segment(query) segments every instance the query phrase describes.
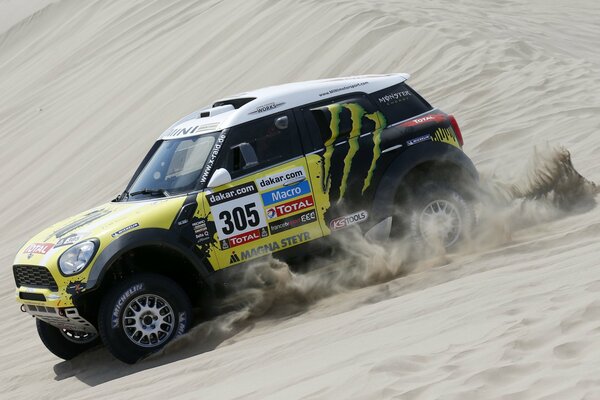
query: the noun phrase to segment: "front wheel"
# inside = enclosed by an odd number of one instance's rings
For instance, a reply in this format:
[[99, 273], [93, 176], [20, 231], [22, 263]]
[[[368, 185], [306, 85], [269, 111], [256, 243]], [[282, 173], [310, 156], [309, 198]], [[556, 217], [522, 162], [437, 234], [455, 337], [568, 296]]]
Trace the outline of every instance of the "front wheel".
[[417, 195], [410, 214], [410, 233], [414, 241], [423, 248], [436, 251], [445, 251], [453, 249], [471, 234], [475, 224], [475, 213], [472, 204], [458, 191], [450, 187], [435, 183], [425, 185], [417, 191]]
[[51, 325], [41, 320], [36, 318], [36, 323], [38, 334], [41, 340], [50, 352], [62, 359], [69, 360], [95, 346], [100, 342], [97, 334], [76, 331], [58, 328]]
[[135, 275], [119, 283], [108, 292], [102, 301], [99, 314], [99, 329], [102, 340], [111, 353], [119, 360], [131, 364], [163, 347], [174, 338], [186, 332], [191, 322], [191, 307], [189, 299], [180, 286], [173, 281], [163, 276], [148, 273]]

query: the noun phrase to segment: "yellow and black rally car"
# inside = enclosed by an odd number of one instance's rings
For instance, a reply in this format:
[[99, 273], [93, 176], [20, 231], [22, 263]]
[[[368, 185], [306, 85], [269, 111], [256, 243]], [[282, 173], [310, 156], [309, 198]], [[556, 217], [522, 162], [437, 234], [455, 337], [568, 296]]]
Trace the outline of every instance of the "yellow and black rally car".
[[39, 336], [51, 352], [67, 360], [102, 341], [117, 359], [132, 363], [158, 349], [191, 327], [193, 308], [201, 307], [207, 293], [213, 292], [223, 270], [233, 271], [264, 255], [296, 257], [324, 238], [346, 229], [358, 229], [370, 240], [385, 240], [391, 236], [407, 236], [427, 244], [436, 239], [447, 249], [455, 245], [475, 223], [469, 187], [479, 179], [471, 160], [461, 151], [463, 140], [456, 120], [428, 103], [406, 83], [407, 74], [385, 74], [321, 80], [274, 86], [224, 98], [176, 122], [159, 137], [121, 195], [112, 201], [51, 226], [34, 237], [19, 250], [13, 265], [17, 299], [23, 310], [36, 318]]

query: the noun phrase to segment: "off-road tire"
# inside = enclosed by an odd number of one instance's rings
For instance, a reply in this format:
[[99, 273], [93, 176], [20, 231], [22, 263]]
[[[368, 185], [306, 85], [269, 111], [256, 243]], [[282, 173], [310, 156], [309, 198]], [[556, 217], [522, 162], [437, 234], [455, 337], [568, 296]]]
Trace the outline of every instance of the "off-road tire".
[[[410, 208], [410, 214], [408, 223], [409, 235], [418, 248], [431, 252], [450, 251], [455, 249], [471, 235], [476, 221], [476, 217], [473, 205], [461, 191], [442, 183], [434, 182], [428, 182], [417, 189]], [[430, 229], [432, 225], [435, 225], [434, 229]]]
[[169, 278], [160, 275], [148, 273], [141, 273], [130, 277], [115, 285], [104, 297], [100, 306], [98, 321], [100, 335], [106, 347], [116, 358], [126, 363], [132, 364], [144, 357], [159, 350], [176, 337], [186, 332], [189, 328], [192, 321], [192, 311], [189, 298], [180, 286]]
[[49, 324], [41, 320], [36, 318], [36, 324], [38, 333], [41, 340], [48, 350], [58, 357], [65, 360], [69, 360], [99, 344], [99, 337], [95, 334], [86, 334], [82, 332], [78, 332], [60, 329]]

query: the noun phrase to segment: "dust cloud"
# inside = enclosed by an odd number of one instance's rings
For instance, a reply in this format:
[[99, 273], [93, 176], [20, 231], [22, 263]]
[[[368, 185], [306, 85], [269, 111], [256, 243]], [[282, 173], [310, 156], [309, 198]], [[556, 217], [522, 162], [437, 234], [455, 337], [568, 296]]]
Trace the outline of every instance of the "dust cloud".
[[[340, 250], [335, 256], [311, 259], [308, 272], [302, 273], [294, 272], [288, 264], [271, 257], [265, 257], [252, 263], [242, 270], [229, 284], [232, 294], [216, 305], [225, 311], [214, 319], [198, 324], [185, 335], [172, 342], [157, 355], [168, 353], [201, 342], [220, 342], [224, 338], [230, 337], [249, 323], [262, 317], [288, 316], [305, 310], [320, 299], [355, 289], [384, 282], [443, 263], [444, 255], [422, 249], [417, 255], [407, 239], [380, 243], [369, 242], [358, 230], [347, 230], [336, 237], [336, 247]], [[595, 206], [595, 195], [600, 191], [599, 186], [579, 174], [573, 165], [569, 151], [563, 147], [536, 149], [524, 171], [519, 172], [511, 182], [504, 182], [482, 173], [476, 202], [477, 224], [474, 231], [455, 252], [459, 255], [485, 250], [510, 241], [512, 234], [522, 228], [564, 217], [572, 213], [585, 211]]]

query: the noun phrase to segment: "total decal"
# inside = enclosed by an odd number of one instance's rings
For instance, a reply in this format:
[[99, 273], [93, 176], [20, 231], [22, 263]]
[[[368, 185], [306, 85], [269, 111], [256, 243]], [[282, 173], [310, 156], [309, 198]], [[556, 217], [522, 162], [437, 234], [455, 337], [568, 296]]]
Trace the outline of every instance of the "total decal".
[[264, 238], [269, 235], [268, 231], [266, 227], [262, 227], [262, 228], [230, 237], [231, 238], [221, 240], [220, 242], [222, 251], [234, 247], [246, 244], [250, 242]]
[[400, 124], [400, 126], [405, 127], [410, 127], [432, 122], [439, 123], [445, 122], [447, 118], [445, 114], [431, 114], [425, 116], [407, 121]]
[[365, 209], [351, 214], [347, 215], [331, 220], [329, 224], [330, 230], [334, 231], [346, 228], [350, 226], [364, 222], [368, 219], [368, 213]]
[[25, 254], [40, 254], [44, 255], [54, 247], [54, 244], [50, 243], [33, 243], [29, 245], [28, 245], [23, 252]]
[[272, 253], [285, 248], [295, 246], [311, 240], [310, 233], [308, 232], [303, 232], [298, 234], [280, 239], [279, 241], [274, 241], [241, 251], [240, 252], [232, 251], [229, 260], [231, 264], [256, 258], [268, 254]]
[[311, 194], [310, 195], [297, 199], [271, 207], [266, 209], [267, 219], [273, 219], [290, 214], [306, 209], [314, 207], [314, 200]]

